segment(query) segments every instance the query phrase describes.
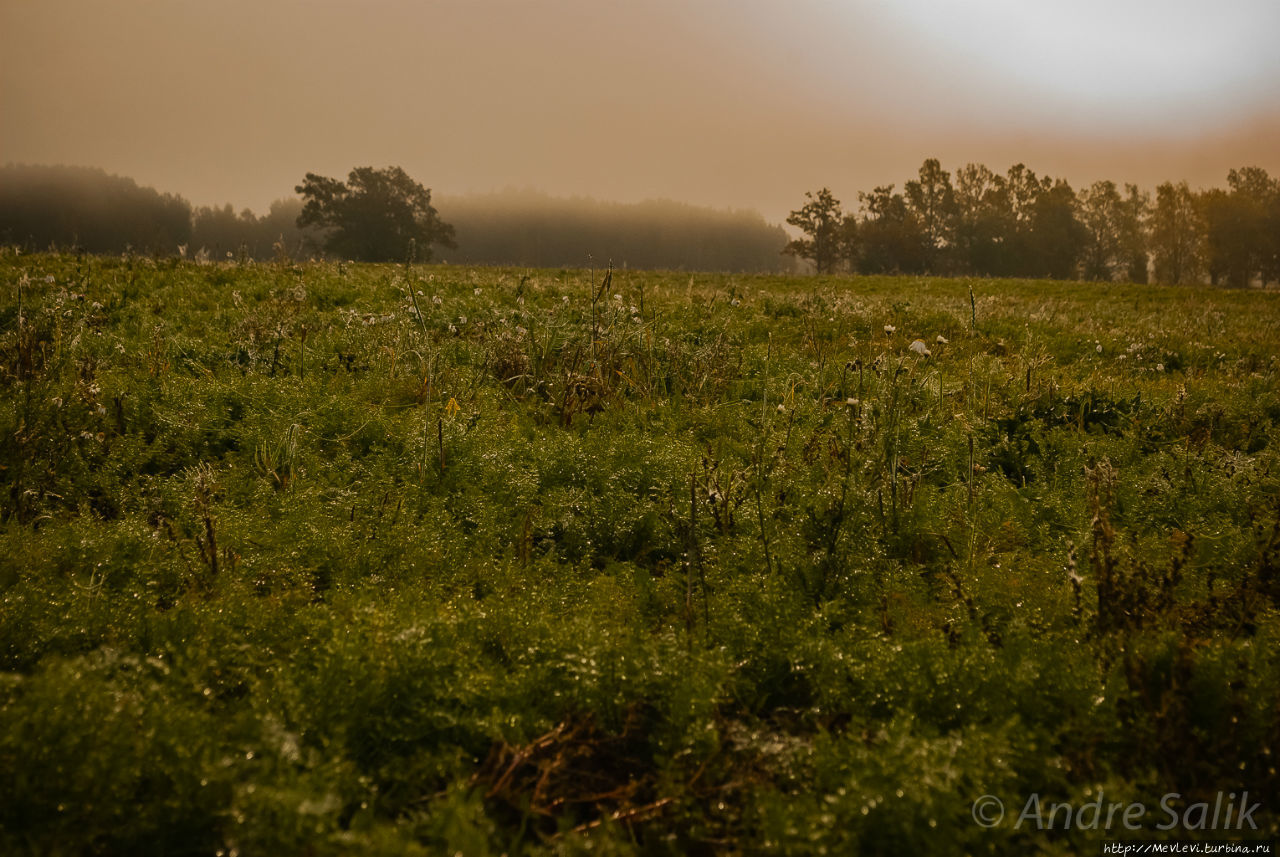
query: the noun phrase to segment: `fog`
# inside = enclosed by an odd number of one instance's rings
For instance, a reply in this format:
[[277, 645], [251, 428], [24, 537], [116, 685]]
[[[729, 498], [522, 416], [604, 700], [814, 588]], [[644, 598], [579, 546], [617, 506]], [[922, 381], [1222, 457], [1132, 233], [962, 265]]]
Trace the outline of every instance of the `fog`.
[[472, 0], [340, 2], [336, 0], [198, 3], [187, 0], [51, 0], [0, 4], [0, 162], [92, 165], [186, 197], [195, 204], [266, 209], [310, 172], [342, 176], [356, 164], [399, 165], [441, 195], [487, 193], [511, 186], [625, 202], [662, 198], [721, 208], [752, 208], [778, 223], [808, 190], [826, 185], [845, 195], [911, 174], [925, 156], [948, 164], [1025, 162], [1080, 185], [1101, 177], [1146, 185], [1183, 178], [1195, 186], [1219, 185], [1229, 167], [1251, 163], [1280, 173], [1280, 55], [1267, 43], [1280, 29], [1280, 6], [1269, 0], [1011, 3], [1006, 0], [863, 2], [720, 0], [615, 3], [580, 0]]

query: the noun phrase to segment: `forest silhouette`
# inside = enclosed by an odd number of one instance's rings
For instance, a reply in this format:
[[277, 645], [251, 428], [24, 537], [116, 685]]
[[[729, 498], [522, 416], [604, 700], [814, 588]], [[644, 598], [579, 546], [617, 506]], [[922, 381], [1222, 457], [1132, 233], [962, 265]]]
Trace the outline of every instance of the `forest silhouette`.
[[[1185, 182], [1164, 182], [1151, 193], [1136, 186], [1101, 180], [1079, 190], [1018, 163], [1001, 175], [980, 164], [968, 164], [952, 173], [930, 158], [899, 192], [893, 183], [857, 193], [858, 209], [849, 211], [828, 188], [809, 193], [787, 219], [799, 238], [753, 211], [712, 209], [666, 200], [623, 203], [556, 197], [532, 189], [437, 197], [440, 216], [453, 230], [457, 245], [438, 255], [442, 262], [560, 268], [609, 264], [640, 269], [764, 272], [791, 272], [798, 261], [806, 271], [984, 276], [1245, 285], [1280, 282], [1280, 181], [1256, 166], [1229, 170], [1226, 187], [1193, 191]], [[205, 259], [320, 258], [326, 256], [325, 230], [304, 224], [302, 199], [281, 197], [262, 215], [230, 206], [194, 207], [183, 198], [95, 168], [11, 164], [0, 168], [0, 242], [28, 251], [67, 249], [93, 253], [185, 254]]]

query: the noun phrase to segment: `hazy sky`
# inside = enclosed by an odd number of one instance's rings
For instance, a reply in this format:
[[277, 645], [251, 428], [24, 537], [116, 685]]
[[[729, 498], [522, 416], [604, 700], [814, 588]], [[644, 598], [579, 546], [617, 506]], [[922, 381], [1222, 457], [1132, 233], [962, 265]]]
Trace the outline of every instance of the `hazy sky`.
[[948, 170], [976, 160], [1002, 172], [1015, 161], [1080, 185], [1101, 177], [1144, 184], [1185, 178], [1195, 186], [1222, 185], [1229, 166], [1258, 165], [1280, 174], [1280, 1], [1258, 0], [609, 0], [0, 0], [0, 161], [99, 166], [203, 203], [264, 209], [312, 171], [343, 177], [353, 165], [400, 165], [440, 194], [519, 187], [627, 201], [659, 196], [700, 204], [756, 208], [775, 221], [823, 184], [852, 206], [858, 191], [911, 177], [925, 157], [939, 157]]

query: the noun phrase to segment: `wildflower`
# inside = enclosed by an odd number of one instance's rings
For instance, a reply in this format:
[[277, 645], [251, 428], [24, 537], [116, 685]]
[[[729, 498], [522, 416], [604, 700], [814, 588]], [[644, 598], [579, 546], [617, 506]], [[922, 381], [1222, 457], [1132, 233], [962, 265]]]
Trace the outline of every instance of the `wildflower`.
[[1096, 352], [1100, 354], [1102, 353], [1103, 349], [1102, 345], [1100, 343], [1096, 345]]
[[432, 297], [432, 303], [438, 306], [442, 304], [442, 300], [437, 294]]
[[937, 344], [948, 344], [949, 340], [942, 335], [940, 333], [935, 340]]
[[1164, 372], [1165, 368], [1163, 363], [1158, 363], [1155, 368], [1157, 372]]
[[916, 339], [910, 344], [909, 348], [914, 352], [923, 356], [930, 356], [931, 352], [922, 340]]
[[481, 292], [481, 288], [477, 287], [473, 289], [473, 294], [478, 296]]
[[883, 328], [885, 335], [892, 335], [896, 330], [895, 326], [887, 324]]

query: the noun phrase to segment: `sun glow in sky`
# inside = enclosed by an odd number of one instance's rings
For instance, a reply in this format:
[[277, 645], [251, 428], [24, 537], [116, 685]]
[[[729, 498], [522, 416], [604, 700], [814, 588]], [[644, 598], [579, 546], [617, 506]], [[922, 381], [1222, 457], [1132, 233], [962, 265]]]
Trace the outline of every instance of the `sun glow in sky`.
[[1039, 93], [1051, 112], [1064, 106], [1093, 111], [1112, 120], [1177, 122], [1197, 118], [1219, 118], [1243, 107], [1274, 105], [1280, 90], [1280, 52], [1275, 49], [1280, 30], [1280, 4], [1272, 0], [988, 0], [896, 0], [881, 7], [928, 43], [974, 65], [987, 67]]
[[780, 221], [806, 191], [827, 185], [846, 201], [878, 184], [906, 181], [928, 156], [952, 170], [972, 160], [1002, 171], [1017, 161], [1080, 185], [1102, 178], [1151, 186], [1166, 179], [1221, 186], [1230, 167], [1255, 164], [1280, 174], [1280, 0], [754, 0], [440, 0], [424, 3], [405, 0], [0, 0], [0, 161], [98, 166], [202, 203], [264, 209], [274, 199], [290, 195], [306, 171], [343, 176], [352, 166], [396, 164], [444, 195], [517, 186], [624, 201], [663, 197], [699, 204], [755, 208]]

